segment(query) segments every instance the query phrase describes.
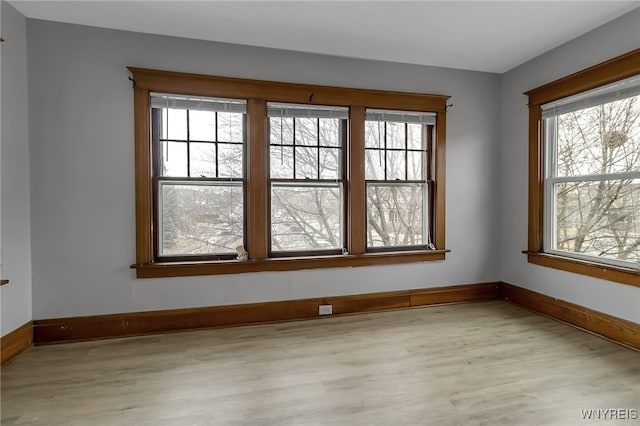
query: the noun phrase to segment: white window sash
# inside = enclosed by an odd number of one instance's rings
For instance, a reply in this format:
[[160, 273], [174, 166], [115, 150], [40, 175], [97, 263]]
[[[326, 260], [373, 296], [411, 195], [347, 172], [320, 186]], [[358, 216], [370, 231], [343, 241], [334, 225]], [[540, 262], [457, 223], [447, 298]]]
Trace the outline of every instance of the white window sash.
[[630, 261], [624, 261], [586, 254], [556, 249], [557, 244], [556, 235], [556, 208], [555, 185], [559, 183], [574, 182], [593, 182], [640, 179], [640, 170], [615, 173], [567, 176], [556, 176], [557, 170], [557, 116], [571, 112], [634, 96], [640, 95], [640, 76], [636, 76], [617, 83], [574, 96], [556, 101], [542, 106], [542, 116], [544, 125], [545, 151], [543, 214], [543, 248], [545, 252], [565, 257], [635, 270], [640, 270], [640, 264]]
[[572, 182], [587, 182], [600, 181], [623, 180], [627, 180], [640, 179], [640, 170], [636, 171], [626, 172], [605, 174], [593, 175], [579, 175], [573, 176], [551, 177], [547, 178], [547, 181], [553, 184], [557, 183]]

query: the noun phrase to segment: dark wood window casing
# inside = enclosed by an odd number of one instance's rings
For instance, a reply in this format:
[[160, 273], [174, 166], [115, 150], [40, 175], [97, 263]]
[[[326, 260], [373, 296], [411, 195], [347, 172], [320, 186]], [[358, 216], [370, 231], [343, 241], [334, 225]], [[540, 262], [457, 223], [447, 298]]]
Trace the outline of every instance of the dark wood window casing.
[[544, 214], [545, 146], [542, 113], [542, 105], [619, 81], [640, 74], [640, 48], [524, 93], [529, 99], [529, 189], [528, 248], [524, 251], [530, 263], [634, 286], [640, 287], [640, 270], [579, 259], [545, 252], [543, 243], [544, 229]]
[[[444, 260], [447, 252], [445, 241], [445, 165], [446, 109], [448, 96], [332, 87], [231, 78], [153, 70], [129, 67], [134, 83], [136, 229], [136, 263], [132, 265], [138, 278], [189, 276], [359, 266]], [[154, 161], [151, 123], [152, 119], [151, 93], [245, 100], [246, 104], [246, 119], [244, 227], [245, 246], [250, 258], [246, 262], [233, 259], [163, 259], [157, 255], [156, 220], [153, 213], [157, 201], [154, 194]], [[349, 108], [343, 151], [344, 231], [345, 253], [292, 253], [287, 256], [272, 256], [270, 245], [270, 199], [268, 102], [343, 107]], [[365, 172], [365, 112], [367, 108], [435, 113], [429, 164], [430, 230], [434, 249], [425, 249], [372, 252], [367, 250], [366, 220], [367, 208]]]

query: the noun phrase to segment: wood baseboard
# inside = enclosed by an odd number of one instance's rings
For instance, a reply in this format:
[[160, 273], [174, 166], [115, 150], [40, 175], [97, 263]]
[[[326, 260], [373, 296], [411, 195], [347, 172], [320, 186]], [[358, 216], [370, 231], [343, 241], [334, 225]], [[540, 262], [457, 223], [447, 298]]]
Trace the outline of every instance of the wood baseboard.
[[31, 348], [33, 341], [33, 324], [30, 320], [29, 322], [21, 326], [15, 330], [7, 334], [0, 339], [0, 365], [4, 366], [7, 363], [17, 357], [17, 356]]
[[633, 348], [640, 350], [640, 325], [632, 322], [507, 283], [484, 283], [444, 287], [285, 301], [131, 313], [38, 320], [26, 324], [3, 337], [0, 342], [2, 366], [34, 344], [38, 345], [122, 337], [209, 328], [318, 318], [318, 305], [323, 304], [332, 304], [334, 316], [398, 309], [429, 305], [481, 301], [501, 298], [529, 309]]
[[468, 302], [495, 299], [500, 299], [500, 283], [482, 283], [456, 286], [344, 296], [209, 307], [130, 313], [40, 320], [33, 321], [33, 338], [36, 345], [122, 337], [218, 327], [318, 318], [318, 307], [322, 304], [331, 304], [333, 308], [333, 316], [438, 304]]
[[622, 344], [640, 350], [640, 325], [633, 322], [622, 319], [572, 303], [558, 299], [507, 283], [501, 283], [501, 290], [503, 298], [508, 301], [553, 318], [567, 323]]

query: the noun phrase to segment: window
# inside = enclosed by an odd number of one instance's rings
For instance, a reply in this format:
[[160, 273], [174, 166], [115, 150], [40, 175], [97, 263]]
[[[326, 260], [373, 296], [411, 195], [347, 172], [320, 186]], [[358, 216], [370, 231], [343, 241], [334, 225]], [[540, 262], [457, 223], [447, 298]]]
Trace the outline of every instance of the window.
[[156, 221], [154, 240], [157, 258], [167, 261], [174, 259], [190, 260], [210, 258], [217, 259], [229, 259], [235, 257], [235, 247], [244, 245], [244, 159], [246, 101], [190, 97], [151, 93], [151, 122], [154, 165], [153, 169]]
[[[531, 200], [529, 258], [532, 262], [640, 286], [640, 65], [640, 54], [636, 51], [551, 84], [529, 92], [532, 129], [532, 150], [531, 169], [530, 196]], [[627, 66], [623, 66], [634, 54], [636, 59]], [[591, 79], [596, 80], [586, 87], [580, 87]], [[553, 85], [557, 86], [553, 92], [548, 88]]]
[[366, 115], [365, 140], [365, 170], [367, 201], [367, 246], [369, 251], [407, 249], [420, 246], [433, 249], [433, 245], [430, 239], [429, 208], [429, 198], [428, 183], [433, 181], [427, 178], [431, 163], [430, 158], [433, 130], [435, 123], [435, 114], [395, 111], [367, 110]]
[[[447, 96], [389, 92], [246, 80], [130, 68], [134, 81], [136, 198], [136, 271], [138, 278], [218, 274], [445, 260], [445, 137]], [[247, 260], [238, 259], [239, 248], [247, 251]]]
[[545, 250], [585, 259], [597, 258], [600, 262], [629, 267], [640, 267], [640, 95], [640, 77], [634, 77], [605, 87], [592, 90], [575, 97], [565, 98], [542, 106], [547, 161], [545, 171], [545, 197], [548, 207], [545, 211]]
[[269, 118], [271, 209], [271, 254], [277, 255], [289, 252], [341, 253], [346, 249], [344, 235], [344, 159], [343, 150], [346, 143], [348, 108], [343, 108], [268, 103], [267, 109]]

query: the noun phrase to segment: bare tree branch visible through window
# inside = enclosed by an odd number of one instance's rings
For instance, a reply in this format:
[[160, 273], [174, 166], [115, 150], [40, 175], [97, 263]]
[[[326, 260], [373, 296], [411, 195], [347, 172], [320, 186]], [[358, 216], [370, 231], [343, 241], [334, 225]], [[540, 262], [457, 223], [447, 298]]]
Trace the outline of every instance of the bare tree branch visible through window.
[[409, 247], [429, 244], [429, 229], [428, 218], [424, 206], [428, 199], [427, 174], [427, 136], [433, 127], [422, 123], [395, 121], [383, 121], [379, 120], [366, 120], [365, 125], [365, 173], [367, 181], [367, 243], [370, 248]]
[[[228, 102], [221, 100], [186, 98], [176, 96], [156, 99], [152, 116], [153, 139], [154, 147], [157, 151], [156, 177], [158, 196], [158, 247], [160, 255], [166, 257], [177, 256], [222, 255], [231, 256], [237, 246], [244, 244], [244, 192], [243, 188], [244, 170], [243, 162], [245, 130], [243, 106], [238, 101]], [[233, 107], [239, 111], [228, 111]]]
[[[636, 177], [632, 172], [640, 172], [640, 96], [634, 96], [557, 116], [557, 160], [556, 173], [558, 178], [577, 177], [572, 181], [562, 181], [554, 183], [555, 203], [555, 227], [556, 249], [597, 256], [604, 258], [640, 263], [640, 173]], [[605, 175], [602, 179], [581, 180], [579, 176], [588, 176]], [[625, 174], [623, 178], [616, 178], [616, 174]]]
[[344, 234], [344, 177], [343, 160], [346, 140], [347, 112], [346, 108], [314, 107], [291, 105], [269, 104], [270, 112], [269, 126], [270, 134], [271, 222], [271, 248], [273, 252], [299, 252], [325, 250], [340, 251], [345, 247]]

